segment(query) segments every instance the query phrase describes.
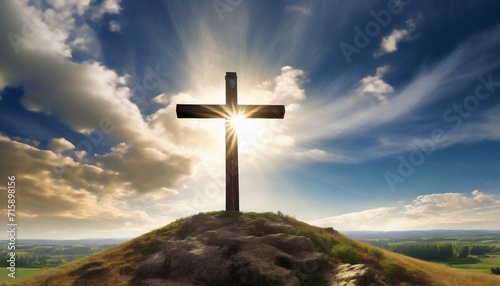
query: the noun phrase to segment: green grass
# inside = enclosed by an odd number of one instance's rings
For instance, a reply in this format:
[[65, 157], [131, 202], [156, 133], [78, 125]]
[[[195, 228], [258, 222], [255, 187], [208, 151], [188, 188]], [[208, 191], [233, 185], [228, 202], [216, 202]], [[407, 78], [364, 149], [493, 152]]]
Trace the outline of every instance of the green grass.
[[0, 268], [0, 282], [9, 282], [13, 283], [25, 278], [27, 278], [39, 273], [51, 268], [16, 268], [16, 272], [15, 279], [12, 278], [7, 275], [11, 272], [7, 269], [8, 268], [4, 267]]
[[392, 260], [388, 259], [383, 262], [384, 279], [385, 277], [385, 282], [393, 283], [397, 283], [397, 282], [399, 278], [403, 273], [405, 271]]
[[384, 258], [384, 255], [381, 249], [377, 248], [372, 247], [374, 248], [369, 248], [368, 251], [369, 254], [377, 259], [381, 259]]
[[453, 265], [454, 268], [462, 269], [467, 270], [472, 270], [485, 273], [490, 273], [490, 268], [500, 266], [500, 255], [487, 255], [490, 257], [479, 257], [480, 263], [474, 264], [469, 264]]
[[[490, 269], [494, 267], [500, 266], [500, 255], [490, 254], [488, 254], [487, 257], [482, 256], [478, 258], [479, 262], [478, 263], [462, 264], [452, 264], [451, 267], [465, 270], [486, 273], [491, 274]], [[447, 265], [447, 263], [438, 262], [440, 263], [438, 264], [443, 264]]]
[[354, 247], [350, 245], [340, 244], [342, 245], [337, 245], [332, 248], [332, 254], [336, 257], [342, 260], [342, 262], [351, 264], [355, 264], [359, 263], [360, 258]]
[[481, 262], [478, 258], [470, 256], [466, 258], [465, 258], [449, 260], [447, 263], [447, 264], [452, 265], [471, 264], [474, 264], [481, 263]]

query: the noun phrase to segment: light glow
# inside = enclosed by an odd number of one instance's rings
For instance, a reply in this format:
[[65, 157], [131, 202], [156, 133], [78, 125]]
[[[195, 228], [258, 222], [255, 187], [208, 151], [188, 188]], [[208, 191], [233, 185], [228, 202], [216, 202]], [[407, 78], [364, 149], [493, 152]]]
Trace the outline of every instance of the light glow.
[[240, 149], [243, 150], [249, 146], [253, 146], [258, 140], [260, 133], [264, 132], [265, 128], [269, 126], [268, 120], [261, 120], [249, 118], [243, 114], [233, 114], [229, 119], [230, 125], [232, 129], [237, 135]]
[[231, 115], [230, 121], [231, 125], [235, 131], [237, 133], [241, 133], [244, 129], [246, 119], [243, 115], [237, 114], [232, 116]]

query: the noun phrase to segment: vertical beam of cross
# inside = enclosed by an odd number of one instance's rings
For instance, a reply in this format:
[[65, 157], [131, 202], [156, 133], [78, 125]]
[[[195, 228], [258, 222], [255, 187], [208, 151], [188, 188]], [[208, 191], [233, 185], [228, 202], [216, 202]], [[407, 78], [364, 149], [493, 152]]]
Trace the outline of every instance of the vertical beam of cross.
[[178, 104], [176, 108], [177, 118], [225, 118], [226, 152], [226, 211], [239, 211], [239, 184], [237, 131], [231, 124], [231, 118], [236, 115], [248, 118], [271, 118], [280, 119], [284, 118], [285, 110], [284, 105], [238, 105], [237, 96], [237, 76], [235, 72], [227, 72], [225, 77], [226, 83], [226, 105], [206, 105]]
[[[231, 126], [231, 121], [227, 119], [225, 121], [226, 149], [226, 211], [239, 211], [239, 181], [238, 158], [238, 144], [237, 133], [233, 126]], [[230, 109], [230, 114], [238, 114], [236, 109], [238, 105], [237, 98], [237, 78], [236, 73], [227, 72], [225, 77], [226, 83], [226, 104]]]

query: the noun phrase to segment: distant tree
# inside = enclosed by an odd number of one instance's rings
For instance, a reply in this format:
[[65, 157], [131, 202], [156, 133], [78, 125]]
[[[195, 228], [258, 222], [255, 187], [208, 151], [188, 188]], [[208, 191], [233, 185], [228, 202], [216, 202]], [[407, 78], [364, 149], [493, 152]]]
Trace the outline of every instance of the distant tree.
[[16, 256], [16, 266], [23, 267], [28, 267], [27, 261], [27, 257], [24, 255], [18, 255], [20, 256]]
[[461, 248], [459, 252], [458, 258], [462, 258], [460, 259], [467, 258], [469, 256], [469, 252], [470, 252], [469, 246], [465, 246]]
[[499, 275], [500, 275], [500, 267], [494, 267], [489, 270], [494, 274]]
[[453, 248], [452, 244], [447, 243], [445, 244], [438, 244], [438, 248], [437, 259], [445, 260], [446, 259], [453, 258]]
[[34, 252], [32, 253], [39, 254], [48, 254], [53, 252], [53, 248], [51, 247], [37, 247], [32, 250]]
[[27, 267], [31, 267], [36, 265], [36, 259], [35, 255], [31, 254], [30, 254], [26, 256], [26, 264], [25, 266]]
[[49, 256], [45, 254], [41, 255], [36, 255], [35, 258], [36, 264], [42, 266], [46, 265], [49, 258]]
[[10, 257], [10, 255], [5, 251], [1, 251], [0, 254], [0, 265], [1, 267], [5, 267], [8, 266], [8, 262], [7, 261]]
[[470, 251], [470, 254], [473, 255], [483, 255], [487, 253], [491, 252], [494, 250], [495, 246], [473, 245]]
[[61, 265], [65, 263], [66, 262], [61, 259], [63, 258], [52, 258], [48, 260], [46, 264], [48, 266], [57, 266]]
[[393, 247], [389, 250], [399, 253], [412, 257], [427, 260], [445, 260], [450, 259], [454, 257], [453, 245], [449, 243], [440, 244], [430, 243], [408, 243], [404, 244], [400, 244]]

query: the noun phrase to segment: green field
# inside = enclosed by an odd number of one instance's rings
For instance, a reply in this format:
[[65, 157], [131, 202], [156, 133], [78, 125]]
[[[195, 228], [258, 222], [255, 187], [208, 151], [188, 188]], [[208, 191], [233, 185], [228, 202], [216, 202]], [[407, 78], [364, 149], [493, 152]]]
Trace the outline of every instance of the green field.
[[451, 265], [451, 267], [461, 269], [475, 271], [486, 273], [491, 273], [490, 269], [494, 267], [500, 266], [500, 255], [492, 254], [488, 254], [488, 255], [480, 257], [478, 257], [481, 262], [480, 263], [472, 264], [461, 264]]
[[34, 275], [51, 268], [17, 268], [16, 271], [15, 279], [12, 278], [7, 275], [11, 272], [7, 269], [8, 268], [4, 267], [0, 268], [0, 282], [9, 282], [13, 283], [21, 279], [33, 276]]

